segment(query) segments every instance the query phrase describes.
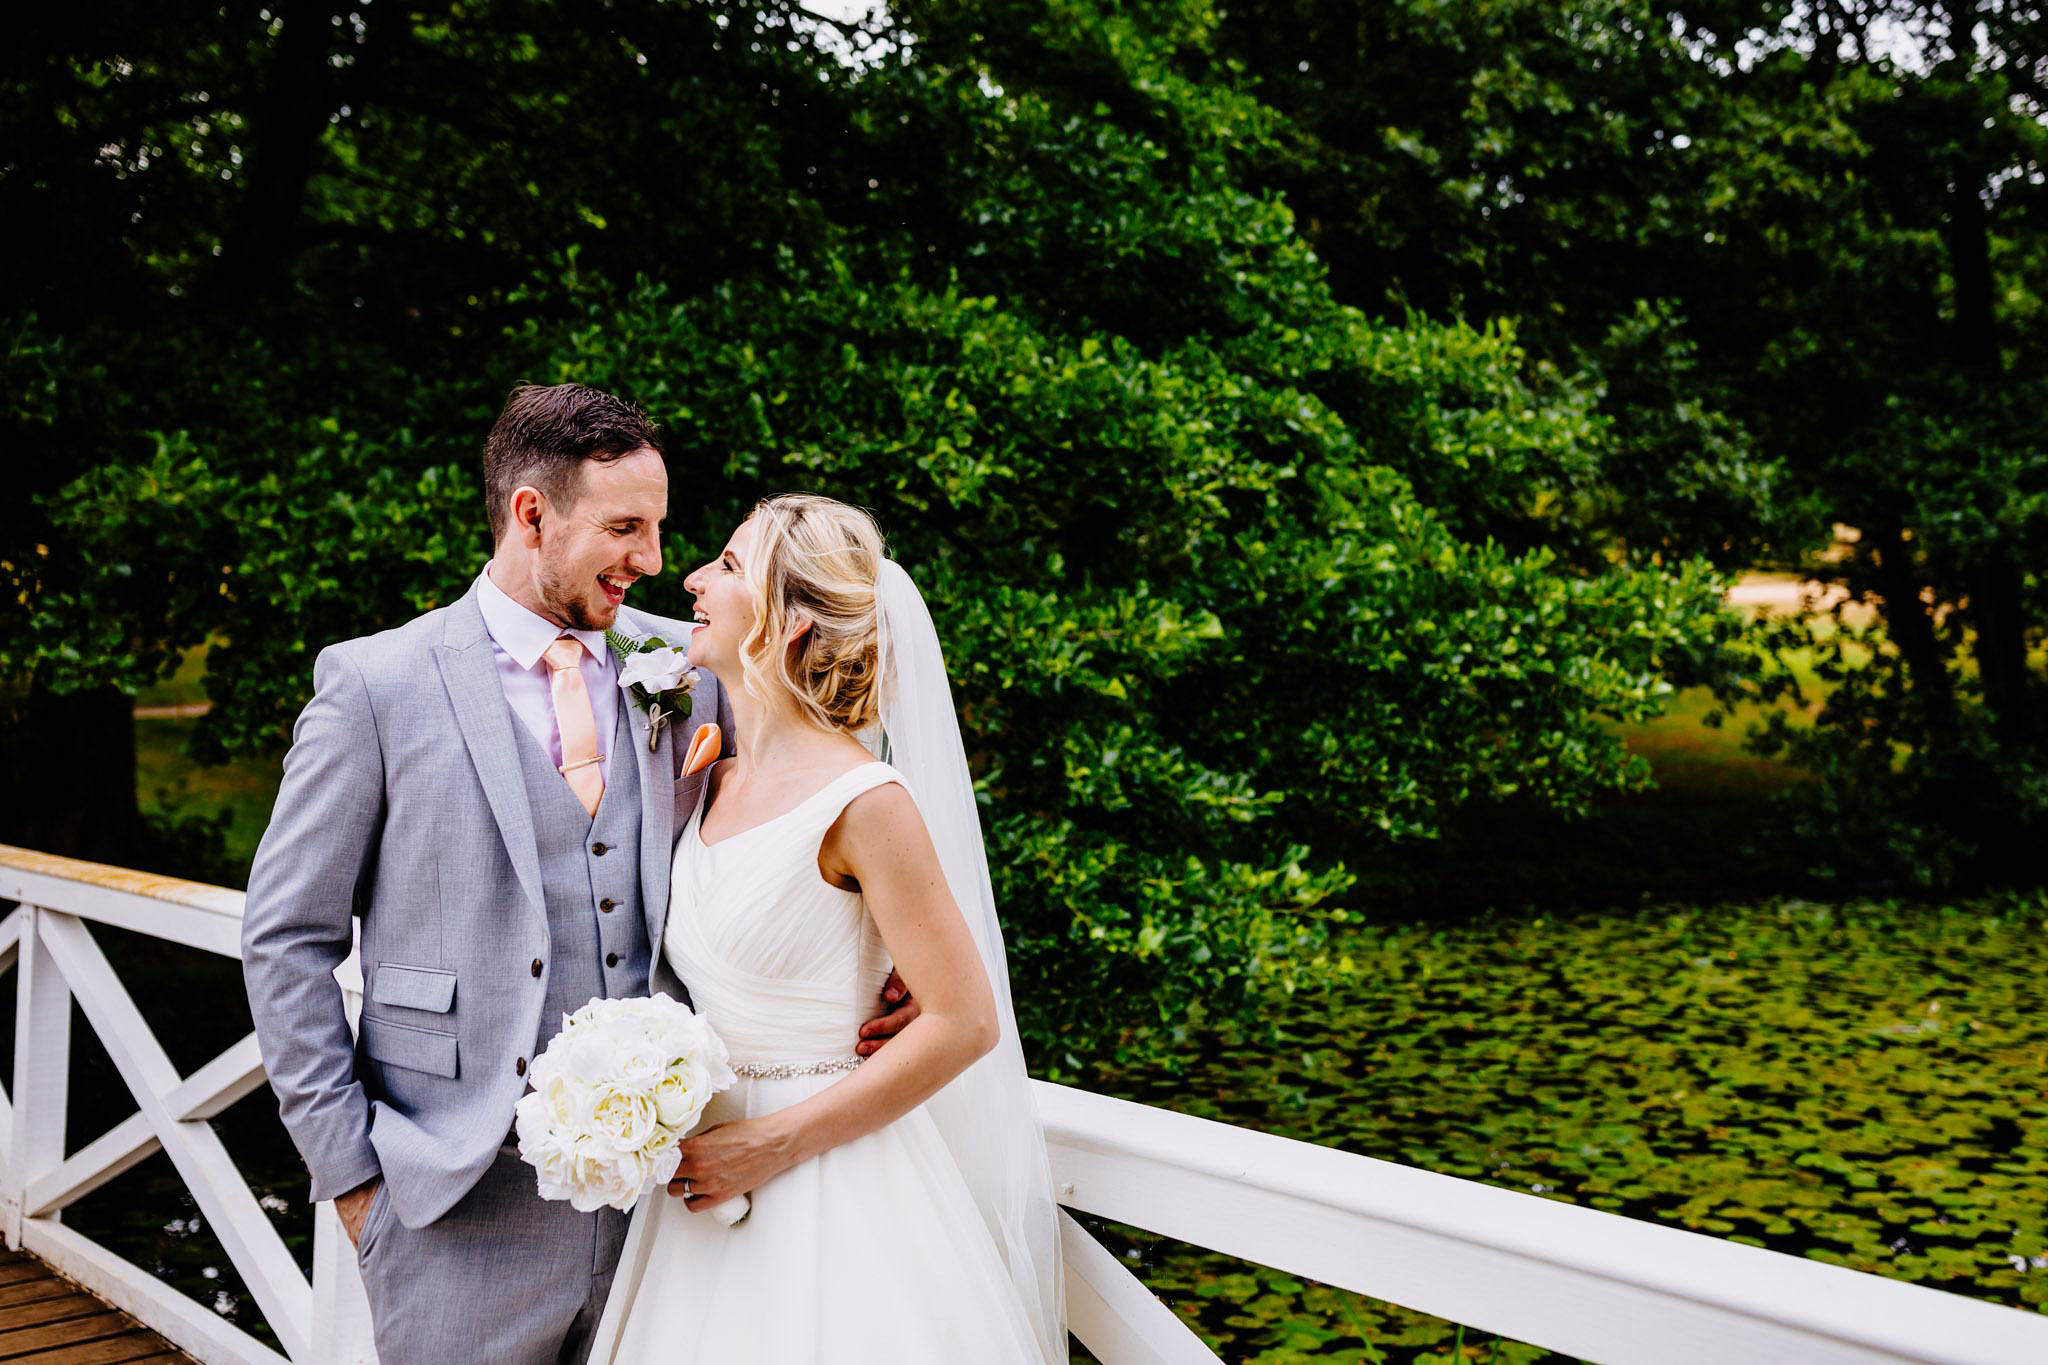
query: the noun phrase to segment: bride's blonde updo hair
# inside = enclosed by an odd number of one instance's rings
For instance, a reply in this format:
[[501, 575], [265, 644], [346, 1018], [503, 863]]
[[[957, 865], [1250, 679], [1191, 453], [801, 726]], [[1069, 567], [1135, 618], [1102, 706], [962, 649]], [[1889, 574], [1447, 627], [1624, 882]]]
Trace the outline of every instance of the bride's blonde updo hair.
[[[879, 716], [878, 681], [880, 621], [877, 587], [885, 552], [879, 529], [867, 512], [821, 495], [785, 494], [760, 501], [751, 513], [756, 535], [744, 571], [755, 605], [755, 625], [740, 647], [744, 687], [755, 697], [767, 702], [770, 687], [781, 687], [817, 723], [850, 733], [869, 727]], [[782, 647], [799, 617], [809, 618], [812, 626], [791, 647]]]

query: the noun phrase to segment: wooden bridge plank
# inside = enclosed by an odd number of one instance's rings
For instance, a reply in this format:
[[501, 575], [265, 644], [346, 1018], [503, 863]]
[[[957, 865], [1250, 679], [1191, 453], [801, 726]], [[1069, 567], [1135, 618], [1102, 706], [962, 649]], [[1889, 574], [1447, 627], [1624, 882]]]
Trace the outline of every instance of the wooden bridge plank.
[[104, 1308], [98, 1313], [0, 1334], [0, 1359], [11, 1360], [34, 1352], [74, 1343], [83, 1343], [130, 1332], [136, 1327], [133, 1320], [113, 1309]]
[[92, 1295], [73, 1290], [57, 1297], [0, 1309], [0, 1334], [22, 1327], [30, 1327], [109, 1309], [105, 1303]]
[[0, 1285], [0, 1310], [60, 1296], [72, 1292], [74, 1287], [70, 1283], [52, 1275], [37, 1279], [25, 1280], [10, 1284]]
[[0, 1249], [0, 1361], [7, 1365], [126, 1365], [130, 1362], [152, 1362], [157, 1365], [192, 1361], [163, 1337], [61, 1276], [32, 1255]]
[[[68, 1344], [11, 1358], [11, 1365], [126, 1365], [130, 1362], [179, 1358], [174, 1349], [167, 1357], [162, 1339], [146, 1329], [136, 1328], [123, 1334], [83, 1344]], [[0, 1348], [4, 1348], [4, 1338], [0, 1338]]]

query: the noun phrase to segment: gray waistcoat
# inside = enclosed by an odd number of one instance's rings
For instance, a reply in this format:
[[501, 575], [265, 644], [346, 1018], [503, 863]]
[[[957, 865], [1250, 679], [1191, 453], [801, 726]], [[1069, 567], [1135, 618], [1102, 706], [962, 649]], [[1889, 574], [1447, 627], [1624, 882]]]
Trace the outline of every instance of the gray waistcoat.
[[610, 998], [647, 995], [651, 952], [640, 904], [639, 877], [641, 789], [626, 708], [632, 703], [622, 694], [606, 767], [606, 787], [594, 821], [524, 727], [516, 725], [521, 767], [533, 815], [552, 961], [543, 964], [546, 988], [535, 1053], [559, 1032], [561, 1019], [598, 995]]

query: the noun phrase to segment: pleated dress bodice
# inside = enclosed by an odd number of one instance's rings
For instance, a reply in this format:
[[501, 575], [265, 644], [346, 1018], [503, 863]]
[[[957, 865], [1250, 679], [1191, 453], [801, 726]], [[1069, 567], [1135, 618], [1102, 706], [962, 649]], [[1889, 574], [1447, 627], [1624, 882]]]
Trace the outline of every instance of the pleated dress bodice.
[[[895, 1120], [782, 1171], [749, 1191], [751, 1214], [731, 1228], [656, 1190], [641, 1201], [592, 1348], [591, 1365], [959, 1365], [1048, 1365], [970, 1187], [926, 1106], [919, 1105]], [[872, 762], [844, 773], [788, 812], [709, 845], [701, 839], [701, 802], [676, 843], [663, 951], [697, 1007], [722, 1037], [742, 1075], [706, 1107], [704, 1126], [760, 1119], [849, 1080], [859, 1026], [877, 1012], [890, 960], [863, 896], [826, 884], [816, 865], [821, 841], [848, 803], [862, 793], [902, 777], [890, 766]], [[889, 1274], [874, 1273], [877, 1245], [886, 1246]]]
[[711, 844], [702, 841], [702, 802], [677, 841], [663, 946], [672, 967], [689, 988], [693, 1005], [716, 1028], [736, 1063], [767, 1065], [821, 1062], [849, 1057], [861, 1024], [873, 1016], [891, 965], [886, 948], [860, 894], [835, 888], [823, 879], [816, 862], [822, 839], [850, 801], [866, 791], [901, 779], [893, 768], [877, 761], [849, 770], [788, 811]]

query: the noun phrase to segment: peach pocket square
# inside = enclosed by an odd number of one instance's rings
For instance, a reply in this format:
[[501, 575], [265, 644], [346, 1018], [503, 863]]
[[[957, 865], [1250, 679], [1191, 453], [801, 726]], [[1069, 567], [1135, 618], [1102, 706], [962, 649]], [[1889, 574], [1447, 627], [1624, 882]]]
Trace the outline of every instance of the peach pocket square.
[[686, 751], [682, 772], [685, 777], [692, 775], [711, 765], [719, 756], [721, 748], [721, 731], [717, 723], [705, 723], [698, 726], [692, 736]]

